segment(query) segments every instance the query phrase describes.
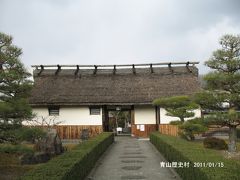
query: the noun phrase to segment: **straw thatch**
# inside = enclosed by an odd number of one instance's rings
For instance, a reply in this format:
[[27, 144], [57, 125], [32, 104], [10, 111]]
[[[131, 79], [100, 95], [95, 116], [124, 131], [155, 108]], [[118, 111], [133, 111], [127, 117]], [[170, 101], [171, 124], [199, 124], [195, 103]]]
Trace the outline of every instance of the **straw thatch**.
[[189, 66], [189, 69], [185, 66], [181, 66], [179, 67], [174, 67], [170, 68], [166, 67], [155, 67], [151, 70], [150, 68], [139, 68], [131, 69], [133, 68], [116, 69], [115, 73], [113, 69], [81, 69], [76, 73], [76, 69], [62, 69], [57, 72], [57, 74], [55, 69], [45, 69], [42, 71], [38, 69], [34, 70], [34, 87], [32, 91], [32, 95], [29, 102], [34, 106], [55, 105], [124, 105], [147, 104], [151, 104], [154, 99], [156, 98], [175, 95], [189, 95], [199, 90], [200, 86], [198, 79], [198, 69], [194, 66]]

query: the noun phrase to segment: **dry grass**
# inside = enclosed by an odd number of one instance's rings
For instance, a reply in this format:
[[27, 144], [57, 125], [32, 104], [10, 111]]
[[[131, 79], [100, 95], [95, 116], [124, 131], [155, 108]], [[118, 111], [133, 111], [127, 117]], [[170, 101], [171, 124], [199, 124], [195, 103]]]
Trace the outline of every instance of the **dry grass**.
[[63, 144], [64, 149], [67, 149], [65, 150], [70, 151], [75, 148], [78, 144], [76, 143], [74, 144]]
[[[238, 140], [237, 143], [237, 153], [235, 153], [229, 154], [227, 150], [216, 150], [217, 153], [221, 154], [224, 158], [229, 159], [231, 159], [239, 161], [240, 159], [240, 140]], [[204, 149], [203, 142], [199, 140], [197, 141], [192, 142], [198, 144], [201, 145]], [[227, 144], [228, 144], [228, 140], [225, 140]]]
[[1, 176], [0, 179], [3, 180], [9, 180], [9, 179], [13, 180], [17, 179], [25, 173], [30, 170], [36, 167], [38, 165], [21, 165], [19, 161], [19, 159], [20, 155], [14, 154], [4, 153], [0, 153], [0, 172]]
[[[21, 155], [21, 153], [8, 153], [0, 152], [0, 180], [10, 180], [8, 179], [15, 180], [19, 178], [19, 177], [23, 175], [30, 170], [31, 170], [39, 166], [41, 164], [29, 165], [21, 165], [19, 159]], [[63, 146], [66, 147], [67, 151], [71, 151], [77, 144], [67, 144]], [[30, 149], [33, 149], [33, 144], [25, 144], [21, 146], [24, 146]], [[10, 146], [11, 147], [15, 145], [7, 144], [0, 144], [0, 148], [8, 146], [8, 147]]]

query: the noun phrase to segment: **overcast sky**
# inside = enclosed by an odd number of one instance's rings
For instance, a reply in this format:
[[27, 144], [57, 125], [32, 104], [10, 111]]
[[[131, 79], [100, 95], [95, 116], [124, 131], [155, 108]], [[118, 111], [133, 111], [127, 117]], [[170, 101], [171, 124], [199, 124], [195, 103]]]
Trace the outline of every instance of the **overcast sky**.
[[213, 51], [219, 48], [218, 42], [220, 37], [224, 34], [228, 33], [236, 35], [240, 33], [240, 0], [234, 0], [143, 0], [38, 0], [0, 0], [0, 31], [14, 36], [14, 43], [23, 49], [22, 61], [29, 67], [33, 64], [98, 64], [151, 63], [175, 61], [200, 61], [199, 69], [201, 74], [208, 72], [203, 62], [208, 59]]

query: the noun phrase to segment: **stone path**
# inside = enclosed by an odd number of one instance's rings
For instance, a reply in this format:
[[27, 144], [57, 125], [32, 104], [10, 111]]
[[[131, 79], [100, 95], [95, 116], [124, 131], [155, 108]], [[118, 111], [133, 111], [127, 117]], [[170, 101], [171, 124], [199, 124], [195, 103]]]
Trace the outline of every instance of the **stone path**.
[[135, 138], [129, 137], [116, 137], [114, 143], [104, 154], [97, 163], [95, 167], [86, 179], [101, 180], [132, 180], [136, 179], [161, 180], [167, 180], [180, 179], [178, 175], [172, 169], [166, 168], [160, 168], [160, 162], [164, 160], [162, 156], [148, 140], [139, 140]]

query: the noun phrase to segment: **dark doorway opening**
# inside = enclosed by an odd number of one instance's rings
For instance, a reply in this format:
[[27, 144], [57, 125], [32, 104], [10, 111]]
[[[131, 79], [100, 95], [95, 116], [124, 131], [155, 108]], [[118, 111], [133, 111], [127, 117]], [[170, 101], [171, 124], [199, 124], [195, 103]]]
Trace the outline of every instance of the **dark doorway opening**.
[[109, 120], [109, 130], [113, 132], [118, 135], [131, 135], [131, 112], [130, 110], [126, 110], [122, 111], [114, 110], [116, 111], [110, 111], [108, 112]]
[[118, 135], [131, 135], [131, 128], [133, 121], [132, 123], [132, 118], [131, 113], [132, 115], [133, 106], [103, 106], [103, 129], [104, 131], [113, 132]]

